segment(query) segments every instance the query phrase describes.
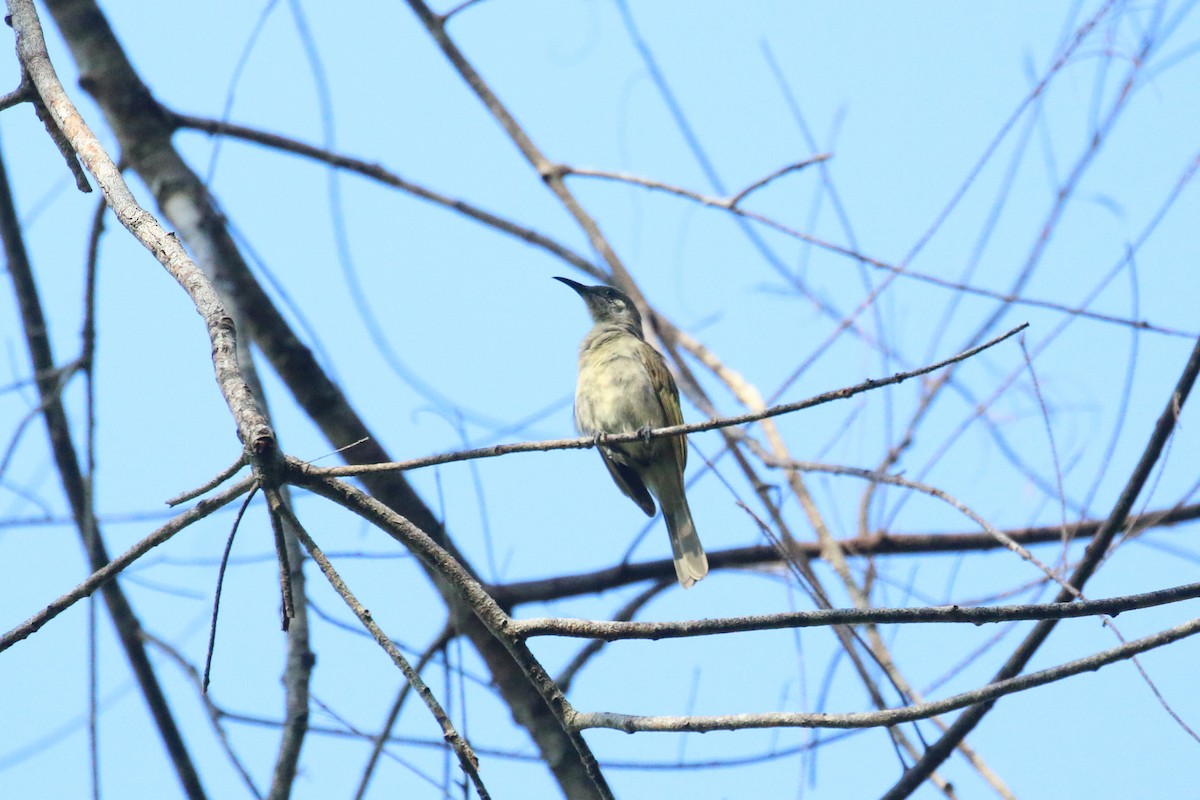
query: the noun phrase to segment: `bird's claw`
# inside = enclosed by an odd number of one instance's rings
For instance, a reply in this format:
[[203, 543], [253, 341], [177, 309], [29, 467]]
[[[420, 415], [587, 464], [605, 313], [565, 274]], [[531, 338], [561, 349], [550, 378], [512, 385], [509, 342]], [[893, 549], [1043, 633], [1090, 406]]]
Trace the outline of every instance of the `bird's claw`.
[[639, 435], [641, 436], [645, 444], [648, 445], [651, 443], [651, 438], [652, 426], [646, 425], [638, 430]]

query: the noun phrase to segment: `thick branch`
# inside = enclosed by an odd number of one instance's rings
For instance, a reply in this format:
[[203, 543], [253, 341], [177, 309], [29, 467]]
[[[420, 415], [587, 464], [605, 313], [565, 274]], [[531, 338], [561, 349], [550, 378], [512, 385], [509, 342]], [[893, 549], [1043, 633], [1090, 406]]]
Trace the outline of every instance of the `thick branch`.
[[240, 438], [251, 453], [260, 456], [275, 452], [274, 436], [239, 371], [233, 323], [212, 286], [174, 235], [168, 234], [155, 217], [137, 202], [117, 167], [67, 95], [49, 59], [40, 23], [31, 0], [7, 0], [10, 16], [17, 39], [18, 56], [56, 124], [99, 185], [109, 206], [126, 229], [147, 248], [187, 293], [205, 322], [212, 347], [212, 357], [218, 385], [235, 419]]

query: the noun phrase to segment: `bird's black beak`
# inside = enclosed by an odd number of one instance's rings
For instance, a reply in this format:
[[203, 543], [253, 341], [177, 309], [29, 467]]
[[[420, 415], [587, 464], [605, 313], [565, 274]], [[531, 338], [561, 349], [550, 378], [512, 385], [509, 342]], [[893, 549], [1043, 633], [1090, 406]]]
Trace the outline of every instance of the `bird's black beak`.
[[587, 298], [587, 290], [592, 287], [586, 286], [568, 278], [555, 276], [554, 279], [563, 283], [573, 289], [582, 297]]
[[555, 279], [572, 288], [581, 298], [585, 302], [589, 315], [594, 321], [598, 321], [604, 313], [605, 304], [601, 292], [607, 287], [601, 286], [588, 286], [567, 278], [555, 276]]

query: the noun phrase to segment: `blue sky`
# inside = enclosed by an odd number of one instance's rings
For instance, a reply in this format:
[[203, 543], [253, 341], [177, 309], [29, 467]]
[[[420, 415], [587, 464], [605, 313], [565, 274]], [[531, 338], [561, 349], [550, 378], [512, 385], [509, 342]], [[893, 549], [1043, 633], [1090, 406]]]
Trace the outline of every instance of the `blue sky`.
[[[827, 184], [816, 167], [783, 177], [751, 196], [746, 207], [818, 239], [915, 272], [1005, 295], [1031, 260], [1035, 267], [1020, 296], [1153, 324], [1150, 332], [1026, 304], [1008, 307], [988, 336], [1024, 322], [1037, 388], [1014, 341], [963, 365], [893, 472], [941, 487], [1000, 528], [1106, 515], [1134, 464], [1198, 333], [1194, 168], [1200, 131], [1194, 4], [1000, 3], [629, 3], [634, 34], [613, 2], [489, 2], [457, 15], [449, 32], [541, 149], [555, 162], [641, 176], [710, 196], [726, 196], [787, 164], [827, 152]], [[582, 303], [551, 276], [585, 277], [543, 251], [380, 184], [259, 147], [184, 130], [175, 142], [211, 187], [256, 271], [391, 454], [399, 459], [489, 442], [570, 436], [575, 347], [588, 327]], [[176, 111], [243, 123], [355, 156], [537, 230], [599, 264], [587, 241], [402, 5], [162, 3], [104, 8], [132, 60], [158, 99]], [[923, 364], [958, 352], [1000, 304], [906, 277], [895, 280], [859, 322], [863, 336], [831, 333], [889, 273], [756, 225], [753, 238], [729, 214], [622, 182], [575, 176], [568, 181], [655, 307], [768, 396], [786, 402]], [[205, 332], [183, 292], [111, 221], [100, 252], [97, 501], [113, 553], [152, 531], [165, 499], [204, 481], [237, 457], [235, 430], [213, 381]], [[452, 465], [409, 476], [484, 578], [502, 583], [666, 556], [665, 534], [614, 489], [594, 452], [558, 451]], [[968, 741], [1020, 797], [1184, 796], [1195, 748], [1128, 663], [1003, 700]], [[615, 644], [578, 676], [570, 697], [580, 708], [651, 714], [867, 709], [867, 698], [826, 631]], [[76, 797], [88, 791], [86, 609], [82, 604], [0, 657], [0, 795]], [[0, 138], [61, 361], [78, 353], [84, 249], [96, 197], [79, 195], [28, 107], [0, 113]], [[902, 771], [884, 732], [867, 731], [821, 747], [814, 761], [788, 755], [745, 768], [607, 770], [618, 797], [838, 797], [878, 797]], [[224, 709], [277, 720], [283, 655], [269, 527], [259, 507], [240, 530], [223, 599], [212, 694]], [[298, 512], [373, 614], [397, 640], [419, 651], [443, 626], [443, 611], [428, 583], [388, 538], [311, 497], [298, 497]], [[150, 632], [202, 663], [217, 561], [233, 518], [225, 513], [184, 532], [142, 561], [122, 580]], [[308, 575], [313, 606], [337, 622], [317, 625], [314, 724], [374, 731], [401, 680], [313, 569]], [[177, 796], [177, 787], [102, 611], [98, 631], [102, 795]], [[902, 436], [924, 384], [915, 382], [778, 420], [793, 458], [873, 468]], [[1047, 599], [1036, 569], [1003, 552], [876, 561], [876, 605]], [[8, 630], [86, 575], [72, 528], [44, 522], [0, 527], [0, 559], [17, 567], [0, 587], [1, 624]], [[884, 635], [910, 682], [935, 698], [984, 684], [1023, 633], [1019, 626], [943, 686], [941, 678], [1001, 630], [906, 626]], [[751, 486], [725, 456], [714, 433], [692, 437], [689, 498], [709, 550], [762, 543]], [[691, 591], [659, 594], [641, 619], [714, 617], [812, 607], [783, 571], [717, 573]], [[805, 730], [695, 736], [587, 734], [601, 761], [666, 764], [759, 755], [811, 741]], [[1145, 591], [1194, 580], [1194, 525], [1152, 532], [1121, 546], [1086, 589], [1091, 598]], [[472, 680], [485, 673], [465, 643], [429, 678], [475, 745], [524, 755], [534, 751], [500, 705]], [[29, 428], [0, 481], [0, 520], [62, 517], [64, 506], [40, 428]], [[218, 746], [187, 678], [161, 651], [153, 652], [212, 796], [248, 796]], [[295, 796], [352, 796], [366, 751], [352, 739], [316, 735], [306, 748]], [[976, 530], [948, 505], [892, 487], [878, 490], [867, 527], [899, 533]], [[1195, 502], [1196, 426], [1191, 408], [1138, 510]], [[428, 747], [398, 746], [376, 779], [375, 792], [438, 798], [444, 758]], [[1200, 717], [1193, 683], [1198, 644], [1188, 640], [1142, 659], [1171, 706], [1194, 728]], [[330, 448], [263, 365], [275, 426], [288, 453], [331, 465]], [[856, 535], [863, 482], [814, 474], [805, 479], [834, 536]], [[482, 773], [494, 797], [555, 796], [544, 768], [485, 751]], [[1063, 623], [1030, 666], [1050, 666], [1118, 643], [1095, 619]], [[261, 786], [269, 779], [277, 730], [230, 721], [229, 733]], [[518, 615], [609, 616], [643, 587], [519, 610]], [[8, 385], [29, 375], [12, 297], [0, 292]], [[1196, 612], [1194, 603], [1119, 617], [1128, 640], [1177, 624]], [[112, 143], [63, 46], [51, 42], [56, 66], [90, 124]], [[28, 388], [0, 393], [0, 428], [9, 438], [36, 401]], [[764, 470], [798, 539], [814, 536], [780, 474]], [[724, 415], [745, 410], [694, 358], [688, 362]], [[555, 674], [581, 644], [539, 639], [534, 651]], [[991, 794], [960, 758], [945, 770], [965, 798]], [[426, 709], [409, 705], [396, 733], [437, 739]], [[635, 43], [643, 41], [687, 122], [685, 135]], [[77, 434], [83, 435], [81, 381], [65, 394]], [[321, 62], [316, 79], [295, 8]], [[1135, 64], [1128, 101], [1106, 122]], [[1080, 29], [1087, 31], [1059, 69], [1050, 70]], [[377, 347], [368, 316], [403, 367]], [[707, 416], [685, 401], [689, 422]], [[988, 401], [987, 425], [972, 417]]]

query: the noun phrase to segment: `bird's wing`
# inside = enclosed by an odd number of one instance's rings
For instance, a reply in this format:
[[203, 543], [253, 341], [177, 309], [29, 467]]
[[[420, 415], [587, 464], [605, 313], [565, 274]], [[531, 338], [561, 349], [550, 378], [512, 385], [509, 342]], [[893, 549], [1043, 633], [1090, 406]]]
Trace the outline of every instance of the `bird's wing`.
[[[649, 344], [644, 342], [639, 354], [655, 388], [658, 400], [662, 409], [665, 426], [683, 425], [683, 420], [678, 389], [662, 355]], [[670, 438], [681, 472], [686, 465], [687, 451], [687, 443], [684, 435]]]
[[615, 461], [604, 447], [600, 447], [600, 452], [604, 462], [614, 482], [623, 493], [632, 500], [649, 516], [653, 517], [656, 512], [656, 506], [644, 482], [633, 468]]

